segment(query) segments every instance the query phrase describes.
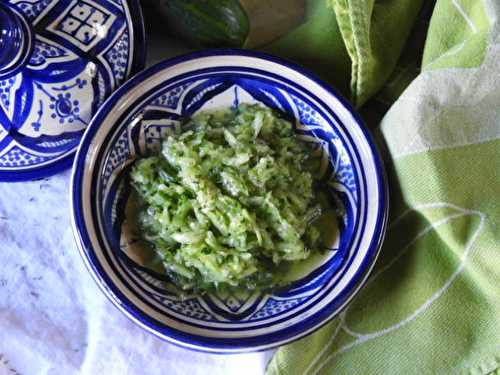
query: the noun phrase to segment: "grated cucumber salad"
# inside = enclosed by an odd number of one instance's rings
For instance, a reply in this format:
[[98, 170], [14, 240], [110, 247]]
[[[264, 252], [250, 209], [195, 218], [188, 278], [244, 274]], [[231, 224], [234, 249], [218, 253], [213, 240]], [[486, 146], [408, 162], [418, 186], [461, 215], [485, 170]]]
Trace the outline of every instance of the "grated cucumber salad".
[[322, 213], [322, 206], [313, 187], [315, 183], [312, 172], [313, 162], [309, 157], [310, 151], [295, 135], [291, 123], [269, 109], [258, 105], [241, 105], [235, 108], [214, 112], [204, 112], [188, 120], [181, 133], [169, 135], [164, 139], [161, 154], [137, 160], [131, 171], [131, 183], [139, 197], [141, 207], [137, 219], [142, 236], [159, 257], [167, 274], [176, 285], [184, 290], [205, 291], [230, 287], [250, 289], [269, 289], [280, 285], [280, 270], [295, 262], [306, 259], [311, 253], [321, 248], [320, 232], [314, 224]]

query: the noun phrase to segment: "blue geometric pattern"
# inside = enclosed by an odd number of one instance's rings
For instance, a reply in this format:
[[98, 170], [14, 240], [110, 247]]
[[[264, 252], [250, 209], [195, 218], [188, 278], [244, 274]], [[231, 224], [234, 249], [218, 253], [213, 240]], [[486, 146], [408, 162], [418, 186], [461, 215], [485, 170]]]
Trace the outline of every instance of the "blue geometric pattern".
[[69, 54], [62, 48], [56, 45], [52, 45], [38, 40], [34, 46], [34, 50], [32, 55], [29, 61], [29, 65], [34, 67], [35, 66], [39, 66], [45, 64], [49, 59], [59, 57], [65, 57]]
[[12, 88], [13, 83], [14, 84], [15, 80], [14, 78], [10, 78], [5, 80], [0, 80], [0, 101], [3, 106], [7, 111], [10, 105], [10, 96]]
[[23, 150], [16, 146], [14, 146], [9, 152], [0, 157], [0, 163], [8, 167], [24, 167], [30, 165], [34, 163], [40, 163], [48, 160], [46, 157], [34, 155]]
[[94, 26], [98, 25], [100, 27], [106, 24], [111, 15], [100, 10], [90, 3], [84, 1], [80, 1], [72, 7], [68, 8], [67, 12], [59, 22], [56, 28], [68, 36], [77, 40], [87, 46], [90, 45], [98, 39], [98, 29]]
[[118, 82], [123, 82], [127, 73], [127, 66], [129, 55], [129, 38], [128, 33], [124, 32], [121, 36], [116, 42], [114, 46], [104, 55], [109, 62], [111, 67], [115, 78]]
[[44, 11], [45, 11], [60, 0], [40, 0], [38, 1], [22, 1], [14, 2], [19, 9], [23, 12], [28, 20], [32, 22]]
[[324, 121], [318, 113], [309, 105], [298, 98], [292, 95], [292, 99], [294, 103], [297, 107], [300, 118], [300, 122], [309, 126], [321, 126]]
[[302, 298], [282, 300], [277, 300], [273, 298], [269, 298], [267, 303], [263, 307], [248, 318], [249, 321], [261, 319], [271, 316], [275, 316], [280, 313], [285, 312], [304, 302], [307, 298], [303, 296]]
[[153, 299], [154, 298], [159, 302], [165, 305], [165, 306], [178, 313], [189, 317], [198, 319], [204, 321], [212, 321], [214, 320], [213, 316], [209, 313], [202, 307], [197, 299], [178, 300], [174, 300], [167, 297], [163, 297], [159, 295], [154, 295]]
[[[91, 0], [79, 0], [77, 3], [73, 3], [67, 8], [61, 14], [47, 29], [71, 42], [75, 46], [85, 52], [89, 51], [109, 35], [110, 42], [114, 36], [111, 32], [112, 29], [119, 30], [122, 26], [123, 22], [115, 13], [114, 7], [110, 7], [108, 3], [102, 1], [98, 3]], [[112, 25], [118, 21], [118, 25]]]
[[161, 108], [173, 110], [177, 109], [180, 98], [187, 88], [193, 84], [188, 83], [186, 84], [177, 86], [174, 88], [160, 95], [155, 99], [151, 102], [151, 106], [159, 107]]
[[128, 141], [129, 137], [128, 131], [123, 131], [117, 140], [114, 146], [109, 155], [108, 160], [103, 172], [103, 186], [107, 186], [110, 178], [114, 171], [115, 171], [122, 166], [128, 161], [132, 158], [133, 152], [133, 145], [130, 145]]
[[144, 149], [141, 150], [142, 154], [153, 153], [161, 151], [161, 145], [162, 141], [167, 135], [175, 132], [175, 129], [181, 125], [177, 121], [171, 120], [165, 120], [160, 124], [149, 124], [146, 126], [144, 126], [145, 140]]
[[54, 165], [74, 152], [85, 129], [93, 116], [104, 101], [131, 73], [132, 69], [135, 39], [130, 37], [134, 31], [126, 0], [81, 0], [75, 1], [45, 0], [31, 1], [7, 0], [7, 4], [18, 10], [34, 31], [30, 53], [27, 63], [19, 69], [5, 76], [0, 75], [0, 180], [9, 179], [10, 174], [18, 169], [18, 164], [10, 161], [19, 155], [18, 149], [34, 157], [23, 157], [23, 170], [28, 170], [40, 177], [44, 175], [43, 168]]

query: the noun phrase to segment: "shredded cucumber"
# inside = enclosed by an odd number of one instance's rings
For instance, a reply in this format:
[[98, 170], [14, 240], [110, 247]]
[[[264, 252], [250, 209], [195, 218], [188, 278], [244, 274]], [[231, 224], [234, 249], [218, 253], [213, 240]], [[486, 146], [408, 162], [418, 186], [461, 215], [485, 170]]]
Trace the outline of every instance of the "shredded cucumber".
[[142, 202], [138, 219], [142, 234], [161, 259], [167, 273], [175, 284], [185, 290], [205, 291], [223, 287], [270, 288], [279, 284], [279, 278], [275, 277], [278, 267], [290, 262], [303, 260], [320, 247], [320, 233], [312, 223], [321, 215], [322, 208], [315, 196], [313, 175], [308, 168], [308, 148], [295, 136], [291, 123], [275, 114], [272, 110], [256, 105], [240, 105], [239, 107], [222, 111], [201, 113], [187, 122], [182, 133], [171, 135], [164, 140], [161, 154], [138, 160], [131, 171], [131, 181]]

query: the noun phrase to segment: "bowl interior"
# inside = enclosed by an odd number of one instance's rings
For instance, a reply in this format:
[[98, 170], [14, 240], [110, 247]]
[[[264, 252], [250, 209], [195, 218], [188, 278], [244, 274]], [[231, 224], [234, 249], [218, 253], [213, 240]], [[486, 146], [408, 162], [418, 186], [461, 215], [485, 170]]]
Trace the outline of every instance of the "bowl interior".
[[[103, 113], [104, 120], [96, 119], [100, 127], [87, 136], [88, 146], [87, 157], [79, 157], [87, 170], [80, 179], [75, 171], [75, 181], [80, 187], [76, 193], [85, 196], [81, 204], [88, 203], [92, 208], [83, 220], [84, 234], [91, 233], [83, 253], [90, 261], [93, 271], [115, 301], [135, 320], [157, 335], [190, 347], [219, 351], [261, 349], [287, 341], [316, 327], [344, 305], [359, 285], [374, 261], [373, 238], [363, 239], [363, 234], [381, 218], [369, 211], [368, 200], [377, 199], [367, 188], [366, 164], [373, 163], [373, 153], [358, 123], [354, 132], [350, 131], [348, 121], [355, 121], [343, 104], [330, 94], [339, 107], [338, 111], [323, 102], [314, 90], [313, 82], [309, 86], [286, 75], [272, 73], [271, 65], [264, 69], [255, 68], [255, 61], [248, 66], [227, 66], [227, 60], [214, 60], [206, 62], [206, 68], [199, 64], [180, 63], [181, 71], [167, 68], [151, 72], [140, 90], [131, 87], [128, 93], [122, 93], [122, 108], [119, 101], [107, 111], [114, 112], [115, 120]], [[222, 292], [206, 295], [194, 294], [182, 297], [168, 279], [150, 267], [133, 224], [128, 218], [133, 208], [128, 181], [128, 171], [136, 158], [157, 152], [165, 135], [182, 126], [182, 120], [201, 111], [234, 106], [240, 103], [255, 103], [274, 108], [291, 121], [299, 138], [310, 144], [313, 157], [318, 159], [317, 175], [326, 183], [334, 207], [324, 224], [328, 247], [292, 269], [288, 274], [290, 285], [270, 293], [250, 291]], [[381, 186], [373, 186], [374, 192], [381, 190]], [[253, 57], [242, 56], [240, 58], [260, 60]], [[281, 68], [280, 63], [266, 62]]]
[[[330, 129], [317, 111], [297, 96], [286, 95], [273, 85], [262, 79], [218, 75], [213, 78], [195, 78], [157, 92], [135, 117], [130, 124], [113, 137], [104, 155], [104, 162], [101, 167], [101, 183], [99, 191], [102, 195], [101, 213], [106, 236], [115, 254], [135, 279], [152, 288], [158, 293], [163, 293], [163, 302], [167, 307], [177, 305], [176, 311], [184, 312], [187, 306], [195, 306], [201, 311], [206, 310], [199, 319], [210, 321], [223, 319], [237, 323], [243, 319], [250, 321], [278, 317], [290, 306], [304, 302], [304, 293], [311, 297], [313, 290], [318, 289], [338, 270], [346, 259], [346, 255], [355, 222], [357, 188], [352, 163], [346, 149], [335, 132]], [[291, 120], [299, 138], [310, 145], [312, 154], [318, 159], [317, 175], [326, 184], [334, 209], [326, 215], [322, 229], [327, 241], [327, 247], [323, 253], [316, 252], [308, 261], [297, 263], [286, 275], [292, 284], [269, 295], [261, 293], [240, 290], [234, 293], [222, 292], [202, 296], [194, 294], [180, 298], [180, 294], [169, 280], [148, 263], [149, 257], [131, 218], [134, 213], [134, 198], [131, 194], [128, 177], [129, 168], [137, 157], [146, 156], [160, 152], [162, 139], [177, 128], [182, 129], [182, 119], [203, 111], [235, 106], [241, 103], [258, 103], [275, 109]]]

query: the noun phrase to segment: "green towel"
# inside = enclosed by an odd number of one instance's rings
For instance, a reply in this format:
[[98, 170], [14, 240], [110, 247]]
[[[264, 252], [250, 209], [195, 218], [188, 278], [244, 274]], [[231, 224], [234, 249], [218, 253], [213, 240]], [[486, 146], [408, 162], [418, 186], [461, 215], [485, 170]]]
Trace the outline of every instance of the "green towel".
[[370, 280], [351, 305], [336, 319], [308, 337], [279, 349], [268, 367], [269, 374], [500, 374], [500, 2], [496, 0], [438, 0], [434, 6], [424, 48], [410, 43], [401, 59], [404, 63], [394, 70], [395, 59], [407, 38], [407, 27], [397, 35], [405, 16], [410, 24], [420, 5], [418, 1], [362, 0], [334, 0], [335, 24], [353, 62], [351, 85], [354, 98], [359, 105], [376, 92], [393, 70], [393, 75], [378, 94], [364, 108], [375, 108], [382, 103], [386, 105], [408, 84], [416, 62], [408, 59], [417, 46], [423, 54], [420, 73], [396, 100], [383, 118], [377, 134], [385, 154], [391, 194], [390, 224], [380, 257]]
[[349, 96], [356, 106], [360, 106], [378, 91], [390, 75], [394, 68], [417, 16], [423, 0], [348, 1], [350, 0], [308, 0], [305, 9], [305, 23], [265, 48], [269, 52], [290, 58], [313, 70]]

